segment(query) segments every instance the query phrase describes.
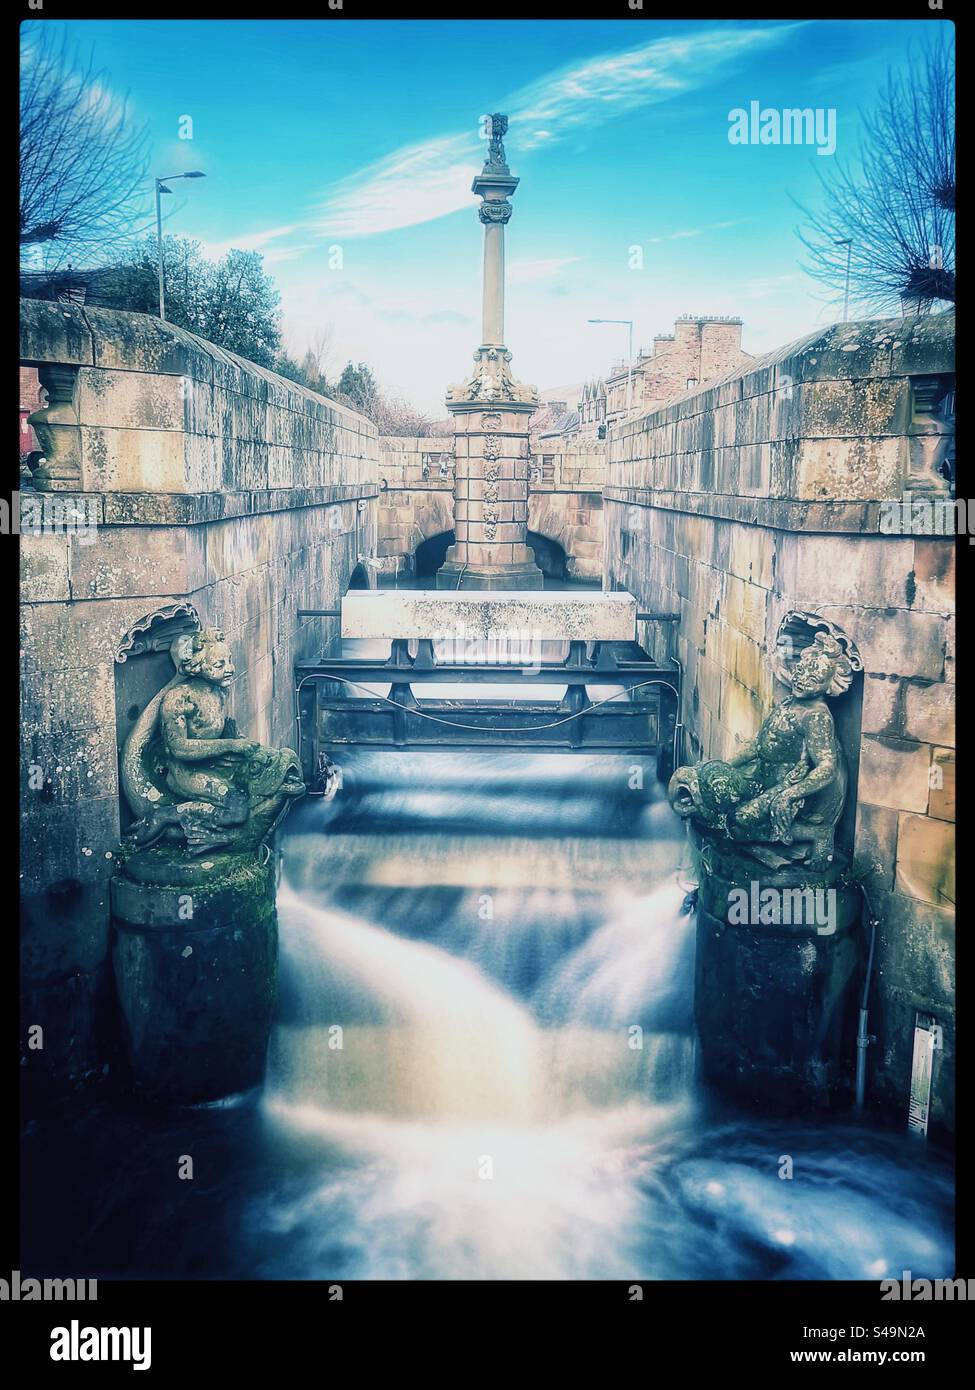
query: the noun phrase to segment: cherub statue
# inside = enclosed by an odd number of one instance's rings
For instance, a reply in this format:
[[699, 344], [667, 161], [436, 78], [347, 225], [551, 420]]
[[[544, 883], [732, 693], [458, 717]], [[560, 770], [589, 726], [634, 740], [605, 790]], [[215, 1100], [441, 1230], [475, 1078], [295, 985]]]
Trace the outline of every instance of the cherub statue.
[[126, 837], [132, 845], [143, 848], [162, 838], [184, 842], [191, 856], [218, 849], [255, 850], [283, 816], [291, 800], [304, 792], [297, 755], [289, 748], [272, 750], [242, 736], [226, 711], [227, 691], [235, 676], [234, 662], [222, 631], [205, 630], [177, 639], [170, 651], [177, 669], [174, 678], [145, 706], [126, 742], [121, 763], [122, 785], [131, 808], [139, 818]]
[[706, 834], [738, 844], [762, 864], [776, 869], [790, 863], [803, 863], [816, 872], [826, 869], [833, 859], [835, 828], [843, 808], [847, 783], [845, 763], [826, 698], [842, 694], [850, 685], [854, 667], [843, 644], [831, 633], [818, 631], [785, 676], [791, 683], [791, 695], [771, 709], [755, 738], [749, 741], [727, 762], [715, 761], [677, 768], [671, 779], [667, 794], [677, 815], [695, 820]]
[[508, 117], [502, 113], [492, 113], [488, 119], [489, 144], [485, 167], [495, 167], [507, 171], [507, 162], [503, 142], [503, 138], [508, 129]]

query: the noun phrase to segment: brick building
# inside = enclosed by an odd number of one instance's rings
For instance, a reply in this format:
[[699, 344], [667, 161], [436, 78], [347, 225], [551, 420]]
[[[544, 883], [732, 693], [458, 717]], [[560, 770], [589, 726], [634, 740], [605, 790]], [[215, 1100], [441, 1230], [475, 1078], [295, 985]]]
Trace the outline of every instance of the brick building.
[[673, 334], [656, 335], [651, 350], [639, 349], [629, 380], [626, 361], [617, 361], [607, 378], [585, 383], [579, 405], [582, 427], [595, 431], [601, 423], [611, 423], [627, 415], [628, 391], [632, 390], [632, 409], [639, 412], [654, 409], [685, 393], [744, 366], [752, 357], [741, 348], [742, 320], [738, 317], [685, 315], [675, 321]]

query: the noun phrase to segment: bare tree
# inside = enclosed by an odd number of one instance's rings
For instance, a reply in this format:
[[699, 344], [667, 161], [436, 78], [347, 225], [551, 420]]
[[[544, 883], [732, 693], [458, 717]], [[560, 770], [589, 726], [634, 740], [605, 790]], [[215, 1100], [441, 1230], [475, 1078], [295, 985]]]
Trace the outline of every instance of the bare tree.
[[334, 330], [330, 324], [318, 328], [310, 338], [304, 360], [308, 367], [313, 369], [316, 379], [327, 380], [333, 360], [334, 350]]
[[22, 43], [20, 105], [20, 246], [44, 246], [46, 263], [54, 269], [70, 255], [78, 258], [110, 252], [136, 230], [135, 221], [147, 211], [146, 192], [148, 161], [146, 127], [133, 123], [126, 101], [111, 94], [104, 74], [95, 69], [90, 59], [80, 61], [69, 39], [48, 26], [25, 26]]
[[815, 213], [803, 208], [808, 224], [797, 233], [810, 255], [806, 271], [841, 296], [845, 290], [849, 250], [850, 297], [867, 311], [886, 312], [914, 299], [919, 310], [935, 299], [955, 301], [955, 113], [953, 48], [946, 38], [928, 44], [908, 75], [890, 73], [876, 109], [864, 115], [864, 137], [857, 165], [839, 164], [821, 178], [824, 194], [823, 208]]
[[366, 412], [377, 426], [379, 434], [385, 436], [427, 436], [432, 433], [430, 417], [415, 408], [403, 399], [380, 392], [371, 411]]

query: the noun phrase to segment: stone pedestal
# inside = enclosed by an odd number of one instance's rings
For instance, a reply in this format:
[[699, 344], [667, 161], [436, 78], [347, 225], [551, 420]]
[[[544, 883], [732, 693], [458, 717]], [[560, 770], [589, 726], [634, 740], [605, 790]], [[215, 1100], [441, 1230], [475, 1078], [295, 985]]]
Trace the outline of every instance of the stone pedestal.
[[820, 875], [801, 868], [771, 871], [713, 851], [702, 856], [698, 910], [695, 1003], [702, 1080], [734, 1102], [765, 1113], [787, 1114], [850, 1104], [855, 1076], [858, 993], [862, 983], [862, 935], [858, 929], [862, 900], [859, 886], [848, 881], [843, 864], [836, 863]]
[[246, 1091], [262, 1083], [276, 993], [277, 929], [275, 906], [275, 864], [272, 855], [213, 855], [202, 860], [176, 859], [172, 850], [145, 850], [129, 857], [112, 881], [112, 958], [121, 1015], [124, 1046], [136, 1091], [154, 1100], [184, 1105], [212, 1101]]
[[451, 410], [455, 423], [455, 540], [437, 577], [438, 589], [538, 590], [543, 587], [543, 577], [526, 542], [528, 507], [528, 427], [533, 404], [508, 402], [497, 407], [473, 406]]

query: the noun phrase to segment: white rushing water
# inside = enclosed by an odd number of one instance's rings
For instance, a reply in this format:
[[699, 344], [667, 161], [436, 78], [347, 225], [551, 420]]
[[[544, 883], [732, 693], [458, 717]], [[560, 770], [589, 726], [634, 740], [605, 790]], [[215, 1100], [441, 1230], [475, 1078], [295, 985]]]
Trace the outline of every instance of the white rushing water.
[[[254, 1221], [274, 1237], [259, 1273], [266, 1277], [487, 1279], [821, 1277], [879, 1278], [907, 1267], [944, 1276], [951, 1253], [945, 1230], [926, 1218], [909, 1181], [910, 1155], [868, 1137], [791, 1126], [788, 1151], [801, 1154], [804, 1182], [782, 1183], [777, 1167], [784, 1140], [753, 1122], [705, 1121], [693, 1084], [693, 914], [688, 911], [682, 840], [658, 789], [612, 815], [605, 809], [627, 780], [611, 759], [582, 764], [601, 837], [575, 855], [572, 878], [546, 828], [581, 797], [578, 760], [551, 758], [536, 782], [526, 760], [427, 761], [426, 782], [443, 773], [425, 803], [414, 756], [398, 781], [387, 755], [372, 755], [346, 783], [346, 806], [319, 807], [293, 832], [278, 900], [281, 934], [281, 1012], [272, 1043], [265, 1112], [270, 1142], [292, 1176], [269, 1196]], [[438, 850], [426, 885], [415, 847], [440, 815]], [[329, 858], [330, 836], [343, 853]]]

